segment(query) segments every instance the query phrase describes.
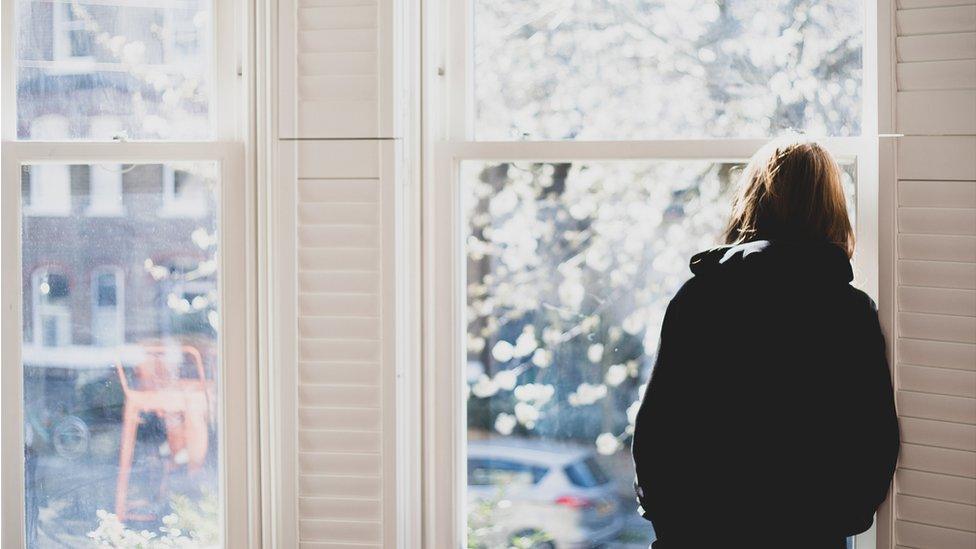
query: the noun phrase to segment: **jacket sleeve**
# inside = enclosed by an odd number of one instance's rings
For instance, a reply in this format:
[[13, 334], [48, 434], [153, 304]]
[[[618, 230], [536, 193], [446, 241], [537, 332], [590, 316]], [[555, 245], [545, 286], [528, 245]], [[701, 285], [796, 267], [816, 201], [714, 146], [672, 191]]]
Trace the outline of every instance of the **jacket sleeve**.
[[646, 519], [651, 521], [659, 537], [663, 535], [669, 524], [674, 524], [667, 515], [679, 512], [677, 501], [681, 493], [679, 483], [681, 464], [676, 449], [680, 447], [680, 422], [675, 420], [679, 413], [684, 374], [681, 364], [688, 334], [683, 325], [681, 308], [676, 297], [669, 305], [664, 318], [655, 364], [636, 419], [632, 447], [636, 471], [635, 490], [640, 507], [638, 511]]
[[860, 373], [855, 381], [859, 395], [858, 404], [854, 409], [855, 416], [851, 419], [856, 432], [853, 440], [856, 447], [852, 453], [855, 468], [851, 477], [857, 484], [857, 489], [853, 491], [855, 511], [859, 516], [870, 517], [886, 498], [895, 469], [900, 445], [899, 427], [895, 406], [891, 374], [886, 356], [886, 346], [877, 311], [873, 301], [868, 300], [857, 335], [861, 343], [857, 359], [863, 362], [854, 368]]

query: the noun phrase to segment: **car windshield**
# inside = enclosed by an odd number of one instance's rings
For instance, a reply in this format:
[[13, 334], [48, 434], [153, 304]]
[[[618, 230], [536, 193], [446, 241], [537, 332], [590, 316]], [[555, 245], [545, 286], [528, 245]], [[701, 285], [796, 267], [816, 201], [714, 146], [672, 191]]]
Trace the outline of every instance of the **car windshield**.
[[610, 479], [592, 456], [568, 465], [563, 468], [573, 485], [584, 488], [591, 488], [608, 483]]
[[531, 465], [507, 460], [476, 458], [468, 459], [468, 485], [473, 486], [509, 485], [517, 484], [529, 485], [538, 483], [549, 470], [544, 467]]

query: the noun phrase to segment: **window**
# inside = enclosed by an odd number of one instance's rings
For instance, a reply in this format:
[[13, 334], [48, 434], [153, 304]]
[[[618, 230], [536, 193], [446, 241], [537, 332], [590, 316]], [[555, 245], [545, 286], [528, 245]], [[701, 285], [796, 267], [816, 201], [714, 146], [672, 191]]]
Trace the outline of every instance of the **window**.
[[[526, 530], [555, 545], [624, 541], [647, 546], [654, 538], [649, 524], [636, 517], [632, 491], [633, 471], [628, 448], [638, 404], [653, 365], [664, 311], [675, 291], [690, 275], [687, 264], [692, 254], [717, 244], [727, 219], [733, 185], [743, 165], [766, 141], [789, 130], [815, 137], [839, 158], [858, 239], [855, 282], [872, 294], [877, 286], [877, 154], [874, 53], [865, 24], [875, 24], [874, 5], [851, 0], [820, 2], [570, 2], [554, 3], [470, 0], [442, 3], [439, 15], [450, 33], [433, 33], [434, 58], [444, 61], [427, 79], [433, 148], [424, 197], [431, 297], [428, 375], [433, 392], [426, 409], [433, 419], [432, 452], [440, 464], [453, 462], [458, 480], [429, 486], [437, 500], [462, 502], [463, 510], [436, 503], [431, 511], [437, 545], [481, 547], [510, 543]], [[530, 507], [550, 496], [548, 480], [517, 495], [502, 497], [480, 487], [486, 475], [465, 481], [463, 463], [488, 452], [504, 452], [511, 461], [533, 460], [563, 474], [568, 500]], [[564, 526], [551, 530], [545, 516], [568, 507], [581, 510]], [[517, 522], [503, 506], [519, 507]], [[566, 464], [566, 454], [581, 456]]]
[[200, 179], [191, 171], [179, 169], [168, 165], [164, 170], [163, 178], [161, 215], [172, 217], [199, 217], [205, 214], [201, 201], [204, 192], [202, 188]]
[[124, 272], [120, 269], [112, 267], [102, 267], [92, 272], [92, 303], [91, 324], [92, 344], [100, 347], [121, 345], [124, 341]]
[[[4, 463], [21, 465], [3, 469], [5, 491], [22, 492], [22, 521], [4, 521], [2, 547], [132, 546], [133, 539], [151, 535], [159, 545], [201, 548], [248, 546], [249, 480], [246, 470], [248, 428], [245, 248], [247, 244], [243, 115], [229, 107], [244, 104], [245, 87], [235, 62], [242, 42], [236, 17], [244, 12], [229, 0], [166, 0], [154, 3], [112, 0], [13, 0], [5, 9], [1, 32], [2, 68], [4, 116], [2, 134], [3, 265], [21, 269], [22, 277], [3, 277], [3, 327], [21, 326], [23, 338], [3, 341], [3, 387], [17, 387], [21, 405], [8, 407], [14, 429], [4, 430]], [[216, 89], [221, 90], [221, 109], [210, 105]]]
[[36, 346], [49, 347], [63, 347], [69, 345], [72, 339], [71, 308], [71, 295], [69, 279], [65, 274], [47, 268], [43, 268], [35, 272], [31, 279], [32, 302], [33, 312], [33, 339], [32, 343]]
[[71, 2], [51, 2], [53, 25], [52, 33], [53, 39], [53, 58], [58, 61], [77, 60], [89, 60], [92, 51], [93, 39], [91, 34], [86, 28], [85, 11]]

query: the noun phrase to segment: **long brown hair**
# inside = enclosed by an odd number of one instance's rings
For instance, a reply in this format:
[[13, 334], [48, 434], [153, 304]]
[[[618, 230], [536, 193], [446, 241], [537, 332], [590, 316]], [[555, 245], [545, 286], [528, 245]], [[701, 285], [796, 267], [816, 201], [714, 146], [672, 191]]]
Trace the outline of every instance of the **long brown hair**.
[[734, 199], [731, 217], [725, 232], [725, 243], [738, 244], [755, 240], [795, 239], [828, 241], [840, 247], [851, 257], [854, 251], [855, 238], [848, 214], [839, 166], [830, 154], [816, 142], [795, 141], [773, 141], [752, 157], [740, 180], [738, 190]]

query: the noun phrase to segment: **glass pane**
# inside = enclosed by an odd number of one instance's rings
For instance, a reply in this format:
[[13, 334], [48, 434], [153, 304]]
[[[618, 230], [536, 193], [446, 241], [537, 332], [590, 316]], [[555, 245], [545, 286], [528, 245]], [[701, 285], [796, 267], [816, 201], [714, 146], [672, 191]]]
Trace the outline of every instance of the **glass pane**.
[[17, 137], [39, 140], [78, 139], [110, 140], [116, 138], [141, 139], [205, 139], [211, 136], [210, 108], [213, 64], [211, 0], [185, 0], [166, 2], [130, 2], [115, 0], [16, 0], [17, 110]]
[[[465, 162], [461, 170], [466, 226], [467, 357], [466, 372], [468, 481], [467, 486], [468, 548], [510, 547], [516, 538], [557, 547], [620, 543], [611, 547], [646, 547], [653, 539], [652, 526], [637, 515], [633, 492], [633, 463], [627, 450], [642, 388], [649, 378], [665, 308], [676, 290], [691, 274], [687, 266], [692, 254], [717, 244], [729, 214], [732, 186], [740, 165], [689, 161], [559, 163], [555, 164]], [[845, 166], [845, 186], [853, 203], [853, 165]]]
[[478, 139], [626, 139], [719, 137], [767, 137], [789, 128], [816, 134], [847, 136], [860, 133], [863, 6], [858, 0], [775, 0], [720, 2], [713, 0], [564, 0], [475, 0], [474, 74], [475, 130]]
[[[26, 165], [22, 192], [25, 208], [22, 220], [24, 417], [25, 421], [25, 516], [28, 548], [71, 547], [220, 547], [218, 432], [219, 305], [218, 300], [218, 202], [217, 163], [158, 164]], [[166, 208], [165, 175], [175, 169], [194, 175], [203, 216], [177, 217]], [[41, 174], [70, 174], [70, 186], [62, 187], [64, 210], [47, 216], [29, 210], [32, 186], [44, 183], [31, 175], [41, 166]], [[109, 171], [119, 180], [119, 216], [90, 215], [91, 195], [99, 171]], [[136, 544], [143, 531], [153, 534], [158, 545]]]

